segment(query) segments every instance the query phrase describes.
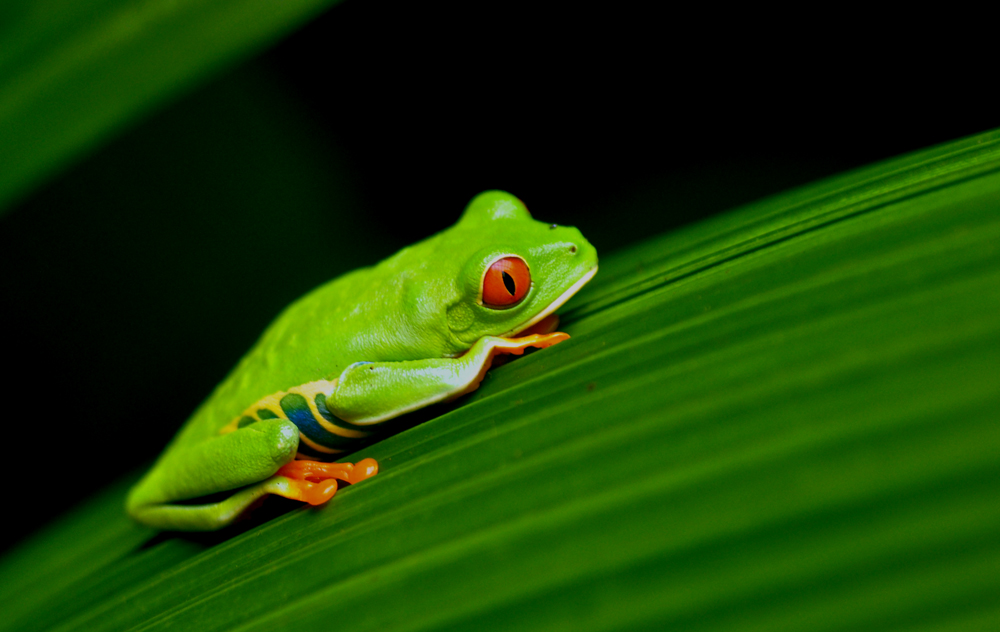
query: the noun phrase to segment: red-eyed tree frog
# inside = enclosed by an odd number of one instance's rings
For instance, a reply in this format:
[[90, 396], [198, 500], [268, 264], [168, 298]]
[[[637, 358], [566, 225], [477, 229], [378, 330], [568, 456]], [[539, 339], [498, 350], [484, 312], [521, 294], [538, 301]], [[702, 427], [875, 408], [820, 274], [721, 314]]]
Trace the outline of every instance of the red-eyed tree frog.
[[[473, 198], [456, 225], [399, 252], [375, 266], [354, 271], [325, 284], [291, 305], [273, 322], [253, 348], [192, 415], [147, 474], [130, 490], [126, 509], [135, 520], [154, 527], [175, 530], [214, 530], [228, 525], [258, 499], [270, 493], [316, 505], [324, 503], [336, 493], [338, 480], [355, 483], [376, 474], [378, 466], [372, 458], [353, 463], [332, 463], [375, 439], [379, 423], [432, 404], [452, 399], [476, 389], [497, 354], [521, 354], [528, 347], [545, 348], [569, 337], [554, 330], [559, 320], [553, 313], [597, 273], [597, 251], [576, 229], [533, 220], [522, 201], [505, 192], [488, 191]], [[234, 490], [224, 500], [198, 498]]]

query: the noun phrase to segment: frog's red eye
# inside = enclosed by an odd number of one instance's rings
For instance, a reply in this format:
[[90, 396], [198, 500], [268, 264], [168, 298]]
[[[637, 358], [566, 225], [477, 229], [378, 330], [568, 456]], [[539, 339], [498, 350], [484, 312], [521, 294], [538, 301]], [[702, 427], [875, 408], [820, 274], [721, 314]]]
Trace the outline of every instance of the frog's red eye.
[[526, 263], [518, 257], [505, 257], [494, 262], [486, 272], [483, 283], [482, 294], [483, 303], [490, 307], [505, 307], [518, 303], [526, 294], [531, 284], [530, 273]]

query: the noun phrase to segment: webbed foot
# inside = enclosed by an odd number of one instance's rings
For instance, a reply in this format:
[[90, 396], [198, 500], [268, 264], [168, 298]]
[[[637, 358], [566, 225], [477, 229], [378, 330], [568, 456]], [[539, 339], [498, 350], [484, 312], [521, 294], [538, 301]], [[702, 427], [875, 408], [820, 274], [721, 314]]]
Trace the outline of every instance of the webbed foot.
[[281, 467], [276, 473], [268, 492], [294, 500], [306, 502], [312, 505], [319, 505], [326, 502], [336, 494], [338, 480], [354, 484], [376, 475], [378, 471], [378, 464], [374, 459], [366, 458], [356, 464], [348, 463], [327, 463], [304, 460], [294, 460]]

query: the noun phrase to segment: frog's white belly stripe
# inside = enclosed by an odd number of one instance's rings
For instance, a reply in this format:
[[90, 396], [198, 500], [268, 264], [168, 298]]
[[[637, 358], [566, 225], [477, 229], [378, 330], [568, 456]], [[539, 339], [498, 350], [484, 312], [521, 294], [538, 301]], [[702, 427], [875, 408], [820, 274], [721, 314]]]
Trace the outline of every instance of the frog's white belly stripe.
[[588, 282], [595, 276], [599, 268], [595, 265], [593, 269], [588, 272], [543, 310], [525, 323], [510, 331], [501, 335], [504, 337], [516, 334], [525, 331], [551, 314], [560, 307], [574, 295]]
[[[313, 441], [305, 434], [300, 429], [300, 442], [304, 443], [309, 448], [322, 454], [341, 454], [346, 451], [341, 449], [328, 448]], [[301, 454], [300, 450], [300, 456], [308, 456], [308, 454]]]
[[296, 425], [300, 432], [299, 458], [318, 460], [328, 460], [361, 448], [373, 433], [335, 417], [326, 407], [326, 399], [336, 388], [337, 380], [319, 380], [294, 387], [262, 398], [249, 407], [238, 417], [220, 431], [223, 435], [264, 419], [284, 419]]

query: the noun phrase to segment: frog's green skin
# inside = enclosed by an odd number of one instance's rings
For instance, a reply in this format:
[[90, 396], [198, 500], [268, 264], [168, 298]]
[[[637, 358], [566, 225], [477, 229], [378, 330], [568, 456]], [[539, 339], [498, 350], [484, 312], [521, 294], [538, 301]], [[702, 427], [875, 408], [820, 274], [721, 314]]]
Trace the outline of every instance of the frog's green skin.
[[[357, 448], [377, 423], [471, 390], [479, 382], [501, 337], [518, 334], [550, 314], [597, 273], [597, 253], [577, 229], [534, 221], [521, 201], [505, 192], [487, 191], [473, 199], [456, 225], [402, 251], [372, 267], [356, 270], [323, 285], [288, 307], [266, 331], [260, 340], [192, 416], [143, 479], [130, 491], [126, 509], [136, 520], [158, 528], [209, 531], [229, 524], [256, 499], [268, 493], [282, 493], [289, 480], [274, 473], [295, 458], [337, 458]], [[530, 270], [531, 286], [520, 303], [501, 309], [484, 305], [482, 298], [483, 275], [492, 263], [505, 256], [521, 257]], [[321, 416], [331, 430], [323, 453], [308, 444], [290, 418], [316, 409], [304, 410], [315, 395], [328, 408]], [[239, 490], [225, 500], [204, 505], [178, 502], [228, 490]]]

